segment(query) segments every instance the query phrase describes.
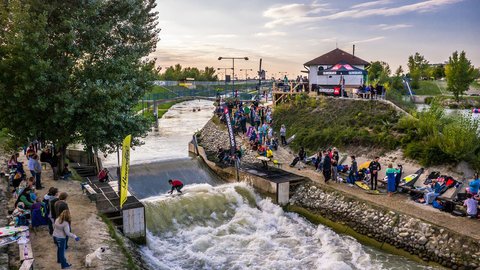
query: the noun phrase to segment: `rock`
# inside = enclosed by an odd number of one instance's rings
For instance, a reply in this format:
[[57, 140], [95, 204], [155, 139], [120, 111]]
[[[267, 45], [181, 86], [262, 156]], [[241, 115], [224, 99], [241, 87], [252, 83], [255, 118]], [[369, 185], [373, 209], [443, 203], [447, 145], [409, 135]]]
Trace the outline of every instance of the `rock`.
[[418, 243], [421, 245], [425, 245], [428, 241], [428, 239], [424, 236], [423, 236], [418, 239]]

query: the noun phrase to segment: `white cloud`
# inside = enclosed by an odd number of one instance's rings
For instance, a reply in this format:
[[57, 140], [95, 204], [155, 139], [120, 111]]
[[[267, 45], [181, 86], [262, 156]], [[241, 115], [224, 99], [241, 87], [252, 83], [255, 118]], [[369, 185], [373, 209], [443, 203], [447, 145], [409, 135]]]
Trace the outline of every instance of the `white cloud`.
[[352, 41], [351, 44], [355, 44], [366, 43], [372, 42], [380, 40], [382, 40], [386, 37], [382, 36], [378, 36], [380, 37], [377, 37], [361, 40]]
[[388, 4], [392, 2], [391, 0], [379, 0], [377, 1], [372, 1], [359, 4], [355, 5], [351, 7], [352, 9], [361, 8], [365, 8], [379, 5], [383, 5]]
[[[385, 1], [376, 1], [368, 2], [354, 6], [350, 9], [337, 12], [331, 9], [326, 8], [326, 4], [317, 4], [315, 1], [312, 5], [302, 4], [291, 4], [267, 9], [263, 14], [266, 17], [272, 19], [271, 21], [266, 23], [264, 27], [271, 28], [282, 25], [292, 25], [296, 24], [316, 22], [324, 20], [349, 19], [362, 18], [373, 16], [396, 16], [408, 13], [416, 12], [421, 13], [434, 11], [442, 6], [454, 4], [464, 0], [427, 0], [411, 4], [394, 7], [387, 7], [364, 9], [363, 8], [386, 3]], [[334, 12], [326, 15], [319, 15], [323, 12]]]
[[393, 25], [383, 24], [378, 24], [380, 25], [376, 25], [376, 28], [383, 30], [394, 30], [398, 29], [407, 28], [413, 27], [413, 25], [409, 24], [397, 24]]
[[259, 37], [276, 36], [284, 36], [288, 35], [284, 32], [276, 31], [272, 31], [268, 32], [260, 32], [255, 34], [255, 36]]

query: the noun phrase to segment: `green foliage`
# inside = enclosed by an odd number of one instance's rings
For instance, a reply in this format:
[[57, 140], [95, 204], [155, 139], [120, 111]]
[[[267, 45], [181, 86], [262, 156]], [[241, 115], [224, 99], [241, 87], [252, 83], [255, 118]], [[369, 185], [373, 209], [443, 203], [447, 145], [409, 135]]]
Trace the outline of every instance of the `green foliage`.
[[445, 69], [445, 71], [447, 82], [447, 90], [453, 93], [456, 100], [459, 101], [459, 97], [463, 95], [468, 89], [470, 85], [475, 79], [476, 73], [474, 68], [470, 61], [466, 58], [466, 54], [463, 50], [459, 55], [456, 50], [449, 59], [449, 61]]
[[312, 153], [330, 146], [335, 146], [339, 147], [351, 145], [372, 146], [388, 149], [394, 149], [399, 146], [398, 138], [391, 132], [399, 119], [398, 113], [388, 105], [373, 101], [364, 101], [343, 100], [324, 98], [316, 99], [301, 95], [297, 95], [292, 103], [279, 105], [275, 108], [274, 115], [274, 128], [278, 130], [281, 124], [285, 124], [287, 128], [287, 137], [296, 134], [296, 138], [291, 145], [295, 148], [302, 146], [306, 148], [309, 153]]
[[441, 86], [441, 82], [439, 81], [434, 81], [426, 80], [424, 81], [419, 81], [419, 86], [417, 90], [415, 92], [416, 95], [441, 95], [442, 93], [440, 88]]
[[411, 86], [414, 89], [419, 89], [419, 82], [422, 77], [424, 77], [422, 78], [428, 77], [428, 67], [429, 69], [428, 61], [423, 57], [425, 56], [421, 55], [417, 52], [413, 55], [409, 56], [407, 65], [409, 69], [410, 78], [412, 79]]
[[368, 70], [368, 75], [369, 83], [371, 84], [375, 84], [379, 83], [382, 84], [386, 83], [391, 72], [389, 65], [385, 62], [379, 61], [374, 61], [376, 62], [371, 62], [371, 63], [367, 70]]
[[80, 141], [86, 146], [99, 148], [105, 151], [115, 148], [128, 133], [135, 137], [134, 144], [139, 144], [138, 137], [144, 135], [148, 129], [147, 121], [132, 109], [146, 90], [151, 88], [151, 81], [155, 79], [154, 62], [146, 58], [154, 49], [158, 40], [157, 36], [155, 0], [111, 1], [64, 1], [14, 0], [3, 3], [0, 7], [0, 27], [5, 30], [1, 32], [0, 55], [0, 125], [8, 128], [15, 136], [24, 141], [35, 137], [55, 142], [60, 149], [75, 141]]
[[17, 139], [16, 137], [11, 134], [10, 133], [8, 129], [4, 128], [0, 130], [0, 150], [1, 150], [5, 153], [12, 153], [18, 151], [18, 149], [22, 146], [22, 142]]
[[418, 160], [425, 166], [449, 163], [456, 163], [463, 160], [468, 162], [477, 169], [480, 169], [478, 160], [480, 149], [480, 145], [479, 122], [471, 120], [468, 116], [459, 115], [453, 116], [445, 116], [443, 109], [434, 102], [429, 110], [418, 113], [418, 120], [407, 119], [405, 118], [400, 120], [397, 129], [406, 135], [401, 141], [405, 146], [405, 156]]
[[415, 104], [408, 99], [405, 99], [405, 96], [399, 91], [394, 88], [387, 90], [386, 95], [386, 99], [392, 102], [396, 105], [408, 112], [412, 111], [416, 109]]
[[171, 66], [167, 68], [163, 74], [160, 74], [159, 78], [160, 80], [175, 81], [179, 81], [184, 80], [187, 78], [192, 78], [197, 81], [217, 81], [218, 79], [217, 75], [215, 75], [216, 70], [212, 67], [207, 67], [203, 70], [199, 70], [198, 68], [194, 67], [188, 67], [182, 68], [181, 64], [176, 64], [175, 66]]

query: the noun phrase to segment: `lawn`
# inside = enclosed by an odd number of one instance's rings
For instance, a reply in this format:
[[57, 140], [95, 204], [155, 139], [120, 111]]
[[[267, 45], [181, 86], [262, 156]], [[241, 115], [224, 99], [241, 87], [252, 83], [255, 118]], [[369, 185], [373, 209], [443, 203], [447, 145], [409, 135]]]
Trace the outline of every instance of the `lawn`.
[[420, 88], [418, 89], [413, 90], [416, 96], [417, 95], [431, 95], [433, 96], [438, 95], [442, 95], [443, 92], [446, 92], [446, 83], [443, 81], [433, 81], [427, 80], [429, 81], [420, 81], [419, 84]]

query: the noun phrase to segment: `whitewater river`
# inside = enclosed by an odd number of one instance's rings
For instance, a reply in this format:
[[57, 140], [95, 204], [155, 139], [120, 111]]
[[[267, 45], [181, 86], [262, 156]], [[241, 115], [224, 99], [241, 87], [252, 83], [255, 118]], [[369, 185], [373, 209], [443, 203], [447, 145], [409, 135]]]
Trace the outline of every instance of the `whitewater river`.
[[[152, 132], [146, 139], [146, 144], [132, 151], [132, 166], [129, 189], [145, 203], [148, 232], [146, 246], [141, 247], [141, 251], [151, 269], [323, 269], [425, 269], [425, 267], [402, 257], [395, 256], [362, 245], [351, 237], [338, 234], [326, 227], [314, 225], [294, 213], [286, 213], [277, 205], [255, 193], [253, 188], [242, 183], [232, 184], [225, 184], [206, 168], [198, 158], [188, 156], [187, 145], [193, 133], [200, 128], [210, 119], [214, 108], [211, 101], [192, 101], [179, 104], [171, 108], [160, 121], [160, 132]], [[164, 194], [169, 188], [166, 180], [177, 176], [186, 183], [183, 196], [168, 196]], [[108, 157], [105, 163], [116, 166], [116, 157]], [[193, 107], [201, 108], [200, 112], [192, 112]]]

